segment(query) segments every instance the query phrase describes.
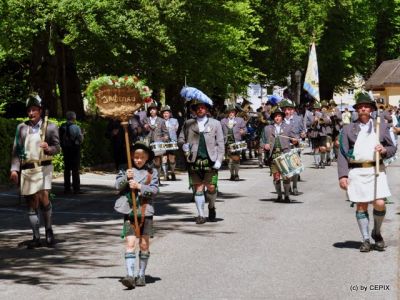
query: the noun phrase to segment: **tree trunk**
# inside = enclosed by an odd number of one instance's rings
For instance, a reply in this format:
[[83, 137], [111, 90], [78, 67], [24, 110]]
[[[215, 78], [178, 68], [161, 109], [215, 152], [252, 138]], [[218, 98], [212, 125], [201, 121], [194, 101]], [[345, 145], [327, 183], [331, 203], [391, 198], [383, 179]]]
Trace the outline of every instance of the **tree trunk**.
[[165, 103], [171, 107], [173, 115], [177, 116], [179, 111], [181, 112], [184, 117], [185, 115], [186, 109], [185, 102], [180, 95], [180, 91], [182, 87], [180, 83], [169, 83], [165, 89]]
[[37, 92], [42, 99], [42, 106], [49, 111], [50, 116], [57, 116], [57, 100], [55, 91], [56, 89], [56, 78], [57, 66], [55, 57], [50, 54], [49, 49], [50, 26], [45, 31], [41, 32], [34, 40], [32, 50], [30, 69], [30, 81], [32, 92]]
[[57, 81], [60, 91], [62, 110], [63, 114], [70, 110], [75, 112], [78, 119], [84, 118], [84, 113], [82, 97], [81, 92], [80, 81], [77, 73], [73, 50], [68, 46], [60, 42], [58, 42], [56, 46], [56, 55], [57, 59], [58, 71]]

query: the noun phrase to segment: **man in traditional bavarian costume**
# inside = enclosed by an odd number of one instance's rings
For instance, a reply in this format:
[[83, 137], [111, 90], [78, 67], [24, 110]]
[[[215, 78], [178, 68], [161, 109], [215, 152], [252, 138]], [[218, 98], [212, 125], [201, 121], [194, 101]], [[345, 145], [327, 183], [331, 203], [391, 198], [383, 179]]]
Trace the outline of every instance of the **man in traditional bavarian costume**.
[[[371, 236], [375, 241], [375, 249], [383, 252], [385, 245], [381, 233], [381, 226], [386, 212], [385, 203], [385, 198], [391, 195], [388, 184], [384, 166], [381, 161], [382, 158], [388, 158], [394, 155], [397, 149], [390, 136], [389, 129], [385, 122], [380, 122], [379, 135], [379, 142], [377, 139], [377, 133], [375, 123], [370, 114], [376, 109], [376, 105], [367, 92], [361, 92], [355, 95], [356, 104], [354, 106], [358, 114], [358, 119], [355, 123], [351, 123], [344, 126], [339, 138], [340, 142], [340, 149], [338, 159], [338, 170], [339, 184], [342, 189], [346, 190], [350, 201], [356, 204], [356, 218], [362, 237], [361, 252], [369, 252], [371, 249], [369, 229], [369, 223], [368, 204], [372, 203], [373, 207], [374, 226]], [[379, 168], [379, 173], [376, 175], [376, 162], [375, 157], [377, 151], [380, 155]]]
[[[178, 119], [172, 118], [172, 114], [170, 106], [166, 105], [161, 108], [161, 113], [166, 125], [168, 132], [169, 138], [169, 142], [177, 142], [177, 131], [179, 127]], [[164, 174], [164, 180], [169, 180], [168, 173], [168, 161], [170, 166], [171, 176], [171, 180], [174, 181], [176, 180], [175, 170], [176, 164], [176, 150], [167, 150], [165, 155], [163, 155], [162, 160], [162, 167]]]
[[334, 100], [330, 100], [329, 104], [330, 106], [330, 116], [332, 123], [332, 145], [330, 157], [330, 160], [333, 161], [337, 160], [338, 154], [338, 137], [342, 127], [343, 127], [342, 116], [341, 112], [337, 106], [336, 102]]
[[[325, 155], [323, 155], [324, 151], [324, 149], [320, 148], [321, 150], [320, 152], [322, 156], [325, 156], [325, 161], [324, 165], [329, 166], [331, 165], [333, 150], [333, 137], [334, 125], [334, 121], [332, 117], [333, 114], [330, 110], [329, 102], [327, 100], [323, 100], [322, 102], [321, 100], [321, 111], [324, 119], [327, 118], [331, 121], [327, 122], [326, 121], [321, 122], [321, 127], [323, 127], [326, 137], [325, 136], [325, 141], [323, 146], [325, 149]], [[323, 158], [322, 161], [324, 161]]]
[[274, 122], [274, 124], [265, 127], [263, 135], [264, 137], [260, 139], [260, 143], [268, 154], [268, 160], [270, 163], [271, 173], [273, 177], [273, 182], [278, 196], [276, 201], [290, 203], [290, 199], [289, 195], [290, 191], [290, 179], [283, 179], [284, 195], [284, 199], [282, 199], [281, 174], [279, 168], [273, 160], [284, 153], [289, 152], [292, 144], [297, 144], [299, 138], [294, 133], [291, 125], [282, 121], [286, 114], [277, 105], [273, 110], [271, 116]]
[[[178, 142], [185, 154], [188, 164], [190, 185], [194, 187], [195, 197], [195, 201], [198, 212], [198, 216], [196, 219], [196, 224], [202, 224], [206, 222], [204, 213], [205, 197], [207, 197], [209, 204], [208, 206], [209, 210], [208, 220], [212, 222], [216, 220], [216, 212], [215, 205], [217, 194], [218, 171], [221, 166], [224, 156], [224, 138], [221, 124], [219, 121], [207, 116], [209, 108], [211, 108], [212, 102], [207, 96], [207, 103], [202, 96], [201, 99], [192, 99], [192, 107], [197, 116], [193, 119], [190, 119], [185, 122], [179, 136]], [[205, 188], [208, 189], [205, 195]], [[181, 95], [185, 94], [182, 90]]]
[[316, 168], [324, 168], [327, 163], [327, 147], [329, 142], [328, 135], [330, 129], [331, 121], [329, 115], [321, 111], [322, 107], [321, 103], [315, 102], [313, 107], [314, 111], [314, 118], [313, 122], [311, 126], [311, 130], [310, 135], [312, 143], [312, 147], [314, 152], [314, 159]]
[[59, 135], [57, 126], [53, 123], [49, 123], [41, 118], [42, 110], [41, 100], [39, 96], [35, 95], [31, 95], [27, 100], [26, 106], [29, 120], [18, 125], [12, 152], [12, 159], [10, 180], [17, 184], [21, 178], [20, 189], [25, 198], [28, 206], [28, 214], [33, 233], [33, 240], [28, 243], [28, 248], [31, 249], [41, 246], [40, 237], [38, 209], [41, 208], [43, 219], [45, 224], [46, 244], [50, 247], [54, 245], [54, 237], [52, 227], [52, 206], [49, 197], [49, 190], [51, 190], [52, 173], [53, 167], [51, 163], [52, 157], [60, 151]]
[[[306, 138], [306, 131], [304, 127], [304, 122], [303, 118], [296, 114], [295, 113], [295, 106], [294, 102], [289, 99], [284, 99], [279, 103], [279, 107], [281, 107], [285, 114], [284, 120], [283, 122], [287, 124], [292, 126], [292, 130], [295, 135], [301, 138]], [[299, 175], [292, 175], [291, 182], [292, 180], [292, 194], [296, 196], [299, 195], [297, 186]], [[292, 148], [298, 147], [300, 143], [296, 143], [296, 145], [292, 144]], [[300, 156], [300, 150], [299, 153]]]
[[[152, 161], [154, 158], [154, 152], [142, 142], [138, 142], [131, 147], [131, 157], [133, 164], [132, 168], [125, 171], [120, 171], [116, 179], [116, 187], [123, 196], [117, 200], [115, 209], [119, 212], [124, 214], [124, 222], [123, 231], [121, 237], [126, 239], [125, 260], [127, 274], [120, 282], [130, 290], [136, 286], [145, 286], [145, 272], [150, 255], [149, 248], [150, 238], [153, 228], [153, 218], [154, 212], [153, 201], [158, 192], [158, 174], [156, 169], [152, 167]], [[139, 255], [139, 267], [138, 272], [135, 272], [136, 260], [136, 246], [137, 238], [135, 235], [134, 215], [132, 211], [132, 204], [131, 191], [136, 195], [138, 219], [140, 230], [139, 246], [140, 250]]]
[[[146, 144], [157, 143], [165, 143], [168, 139], [168, 131], [164, 119], [158, 116], [158, 106], [153, 102], [147, 109], [148, 116], [143, 119], [143, 126], [145, 135], [146, 135], [144, 139]], [[159, 174], [160, 174], [161, 168], [162, 155], [166, 152], [162, 150], [157, 150], [155, 153], [154, 164]]]
[[230, 181], [239, 181], [240, 156], [242, 151], [242, 149], [238, 151], [232, 151], [229, 146], [230, 145], [242, 141], [244, 136], [247, 132], [246, 123], [243, 118], [236, 116], [237, 112], [237, 107], [233, 105], [228, 105], [226, 111], [228, 115], [227, 117], [221, 120], [225, 143], [225, 147], [229, 161], [228, 165], [230, 170]]

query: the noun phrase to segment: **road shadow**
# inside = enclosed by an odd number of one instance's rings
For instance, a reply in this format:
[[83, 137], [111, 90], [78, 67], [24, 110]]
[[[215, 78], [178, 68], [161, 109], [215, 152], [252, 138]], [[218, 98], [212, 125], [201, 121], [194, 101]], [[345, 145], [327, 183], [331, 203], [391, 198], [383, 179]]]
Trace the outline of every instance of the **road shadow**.
[[268, 202], [276, 202], [277, 198], [267, 198], [263, 199], [259, 199], [259, 201]]
[[344, 242], [337, 242], [333, 244], [333, 247], [343, 249], [359, 249], [361, 245], [361, 242], [359, 241], [346, 241]]
[[[146, 285], [151, 284], [153, 284], [157, 282], [163, 280], [159, 277], [154, 277], [150, 275], [145, 275], [145, 279]], [[113, 276], [109, 277], [97, 277], [101, 279], [103, 278], [108, 279], [118, 279], [118, 282], [122, 282], [120, 281], [124, 278], [122, 277]], [[138, 288], [142, 288], [137, 286], [135, 289]], [[130, 290], [127, 288], [123, 290]]]
[[300, 204], [304, 203], [304, 202], [291, 199], [291, 201], [289, 202], [278, 202], [276, 198], [265, 198], [263, 199], [259, 199], [259, 201], [266, 202], [273, 202], [279, 204]]

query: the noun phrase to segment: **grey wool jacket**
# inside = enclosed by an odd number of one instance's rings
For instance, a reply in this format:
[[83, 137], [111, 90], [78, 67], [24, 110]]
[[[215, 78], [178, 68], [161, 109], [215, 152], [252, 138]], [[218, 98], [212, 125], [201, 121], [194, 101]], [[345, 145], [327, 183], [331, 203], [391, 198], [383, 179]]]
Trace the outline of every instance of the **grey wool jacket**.
[[[152, 169], [152, 173], [150, 174], [147, 169], [140, 169], [132, 168], [134, 175], [133, 179], [142, 185], [140, 191], [136, 191], [139, 198], [144, 196], [147, 200], [147, 204], [145, 214], [145, 216], [154, 216], [154, 211], [153, 200], [157, 195], [159, 190], [158, 185], [158, 174], [155, 168]], [[122, 194], [130, 193], [129, 183], [127, 179], [126, 171], [122, 170], [117, 174], [115, 185], [116, 189]]]
[[[214, 162], [218, 161], [222, 163], [224, 156], [225, 147], [224, 144], [224, 138], [221, 124], [219, 121], [209, 117], [205, 127], [204, 135], [208, 154], [211, 161]], [[178, 144], [181, 148], [183, 144], [189, 144], [191, 148], [191, 153], [189, 161], [190, 163], [194, 163], [196, 160], [199, 143], [200, 136], [199, 127], [196, 119], [188, 119], [184, 124], [179, 136], [178, 140]]]
[[[21, 166], [20, 156], [18, 152], [23, 151], [27, 134], [29, 127], [30, 121], [23, 122], [25, 123], [21, 123], [17, 126], [16, 133], [16, 137], [15, 137], [12, 151], [11, 164], [11, 171], [19, 171]], [[48, 151], [44, 151], [44, 154], [52, 156], [60, 152], [61, 147], [60, 149], [59, 131], [58, 127], [54, 123], [48, 122], [45, 138], [45, 142], [49, 145]]]
[[[349, 154], [354, 147], [357, 137], [360, 131], [360, 123], [358, 120], [357, 122], [351, 123], [344, 126], [340, 134], [339, 140], [340, 142], [340, 150], [338, 154], [337, 167], [338, 165], [338, 175], [339, 179], [343, 177], [348, 177], [349, 171], [350, 170], [349, 165], [350, 159]], [[380, 136], [379, 134], [380, 143], [384, 146], [387, 151], [383, 158], [389, 158], [396, 154], [397, 146], [393, 144], [390, 134], [389, 127], [386, 123], [382, 122], [380, 124]], [[375, 120], [373, 123], [375, 129]], [[372, 130], [372, 128], [369, 129]]]

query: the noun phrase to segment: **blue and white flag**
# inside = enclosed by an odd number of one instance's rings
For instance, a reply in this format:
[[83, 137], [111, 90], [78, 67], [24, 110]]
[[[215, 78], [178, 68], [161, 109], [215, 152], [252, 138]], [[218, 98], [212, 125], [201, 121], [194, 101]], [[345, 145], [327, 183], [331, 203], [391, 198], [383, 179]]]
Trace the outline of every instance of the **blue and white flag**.
[[304, 82], [303, 89], [309, 93], [313, 98], [319, 102], [320, 101], [319, 84], [319, 80], [318, 67], [315, 43], [312, 43], [310, 51], [307, 69]]

